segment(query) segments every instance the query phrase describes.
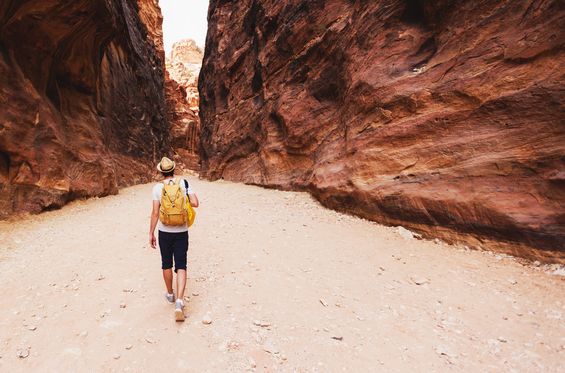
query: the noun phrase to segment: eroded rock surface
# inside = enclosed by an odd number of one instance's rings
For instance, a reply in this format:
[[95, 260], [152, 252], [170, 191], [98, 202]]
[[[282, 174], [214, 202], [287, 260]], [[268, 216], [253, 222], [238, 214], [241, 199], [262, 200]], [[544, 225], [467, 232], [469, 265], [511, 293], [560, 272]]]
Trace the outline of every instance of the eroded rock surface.
[[443, 1], [395, 0], [368, 2], [337, 0], [290, 1], [250, 0], [230, 2], [211, 0], [206, 52], [200, 81], [203, 159], [203, 174], [210, 179], [222, 178], [286, 189], [309, 189], [323, 204], [390, 225], [403, 225], [431, 237], [442, 237], [451, 242], [461, 241], [475, 247], [494, 247], [519, 256], [565, 262], [565, 143], [564, 74], [565, 12], [562, 1]]
[[172, 50], [166, 61], [166, 67], [172, 79], [184, 88], [186, 92], [186, 98], [192, 111], [198, 113], [199, 107], [198, 78], [202, 64], [203, 56], [202, 50], [198, 47], [194, 41], [190, 39], [186, 39], [173, 44]]
[[5, 0], [0, 3], [0, 162], [0, 218], [24, 211], [38, 212], [42, 210], [60, 206], [70, 199], [86, 196], [98, 196], [116, 193], [119, 187], [150, 180], [156, 159], [169, 148], [164, 97], [164, 63], [140, 17], [141, 12], [148, 19], [159, 11], [154, 0], [127, 1], [123, 0], [81, 0], [64, 2], [48, 0], [13, 1]]
[[166, 82], [166, 90], [168, 106], [169, 120], [171, 124], [172, 143], [175, 151], [175, 160], [187, 168], [193, 170], [199, 170], [200, 166], [199, 146], [200, 142], [200, 120], [198, 114], [199, 106], [198, 79], [203, 57], [203, 53], [193, 40], [187, 39], [174, 43], [170, 54], [166, 60], [167, 77]]
[[185, 88], [170, 77], [167, 71], [165, 84], [167, 107], [167, 117], [170, 124], [170, 131], [171, 143], [174, 153], [173, 158], [182, 169], [188, 169], [198, 171], [200, 168], [199, 143], [200, 145], [200, 120], [197, 113], [189, 107], [190, 105], [186, 98], [186, 92]]

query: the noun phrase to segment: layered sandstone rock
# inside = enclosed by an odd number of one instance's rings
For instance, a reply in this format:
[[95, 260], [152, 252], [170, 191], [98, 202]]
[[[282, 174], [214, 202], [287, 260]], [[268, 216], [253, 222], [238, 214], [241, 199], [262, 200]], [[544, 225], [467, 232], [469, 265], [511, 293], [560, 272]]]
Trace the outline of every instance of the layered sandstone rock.
[[0, 3], [0, 151], [0, 218], [24, 211], [36, 212], [60, 206], [70, 199], [86, 196], [98, 196], [117, 193], [118, 187], [149, 180], [158, 157], [169, 150], [164, 95], [164, 64], [139, 14], [152, 15], [159, 11], [154, 0], [141, 0], [137, 3], [123, 0], [81, 0], [71, 1], [37, 0], [19, 1], [5, 0]]
[[185, 39], [177, 42], [173, 44], [172, 50], [166, 61], [166, 67], [172, 79], [185, 89], [186, 93], [186, 98], [190, 106], [190, 109], [198, 113], [199, 105], [198, 80], [203, 58], [203, 52], [192, 39]]
[[199, 170], [200, 166], [199, 148], [200, 140], [200, 121], [198, 115], [199, 97], [197, 85], [203, 57], [203, 53], [193, 40], [188, 39], [179, 41], [173, 44], [171, 53], [166, 60], [167, 77], [166, 86], [166, 94], [168, 105], [168, 117], [171, 124], [172, 143], [175, 150], [175, 160], [186, 168], [193, 170]]
[[565, 12], [561, 1], [449, 1], [397, 0], [366, 2], [342, 0], [245, 0], [234, 2], [211, 0], [206, 51], [200, 82], [203, 160], [203, 174], [212, 179], [222, 178], [280, 188], [309, 190], [326, 205], [390, 225], [404, 225], [432, 237], [442, 237], [452, 242], [462, 241], [477, 247], [493, 247], [526, 257], [565, 262], [565, 153], [564, 66]]
[[171, 144], [174, 151], [173, 157], [181, 169], [185, 169], [198, 171], [200, 167], [199, 145], [200, 141], [200, 121], [197, 113], [191, 109], [189, 103], [186, 98], [186, 92], [185, 88], [169, 77], [168, 71], [165, 80], [167, 108], [167, 117], [170, 124], [170, 130]]

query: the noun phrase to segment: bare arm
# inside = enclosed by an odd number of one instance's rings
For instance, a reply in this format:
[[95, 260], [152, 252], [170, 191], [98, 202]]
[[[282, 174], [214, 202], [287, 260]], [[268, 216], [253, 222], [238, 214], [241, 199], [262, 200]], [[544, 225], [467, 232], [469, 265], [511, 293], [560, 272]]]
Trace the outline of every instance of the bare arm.
[[189, 200], [192, 207], [197, 208], [199, 205], [199, 201], [196, 194], [189, 194]]
[[149, 239], [150, 244], [152, 248], [156, 249], [156, 240], [154, 232], [159, 218], [159, 212], [160, 202], [158, 201], [153, 201], [152, 206], [152, 210], [150, 222]]

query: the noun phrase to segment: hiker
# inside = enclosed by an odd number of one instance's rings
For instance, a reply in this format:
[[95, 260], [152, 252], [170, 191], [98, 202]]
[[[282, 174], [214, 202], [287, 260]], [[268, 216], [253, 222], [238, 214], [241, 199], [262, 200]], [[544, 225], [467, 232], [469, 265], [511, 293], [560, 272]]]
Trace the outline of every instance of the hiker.
[[[157, 225], [158, 229], [158, 238], [162, 261], [163, 277], [167, 292], [164, 297], [170, 304], [175, 303], [175, 320], [184, 322], [184, 294], [186, 283], [187, 256], [188, 246], [188, 226], [185, 220], [173, 220], [168, 218], [166, 209], [174, 210], [175, 201], [186, 201], [187, 195], [192, 207], [198, 207], [199, 203], [196, 195], [186, 180], [174, 177], [175, 162], [164, 156], [157, 167], [164, 179], [153, 187], [152, 193], [153, 199], [150, 223], [149, 240], [151, 247], [155, 250], [157, 241], [154, 232]], [[176, 273], [177, 290], [176, 299], [173, 290], [173, 259]], [[164, 200], [162, 209], [162, 198], [169, 198], [169, 200]], [[165, 224], [163, 220], [168, 221], [170, 225]], [[169, 196], [164, 190], [169, 191]]]

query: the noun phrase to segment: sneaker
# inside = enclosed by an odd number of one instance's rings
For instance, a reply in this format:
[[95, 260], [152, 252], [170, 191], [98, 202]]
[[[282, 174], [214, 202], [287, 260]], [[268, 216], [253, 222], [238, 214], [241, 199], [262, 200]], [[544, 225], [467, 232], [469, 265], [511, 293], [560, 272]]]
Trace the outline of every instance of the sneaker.
[[175, 300], [174, 294], [170, 294], [166, 293], [165, 296], [166, 300], [169, 304], [173, 304]]
[[175, 320], [179, 322], [185, 320], [185, 317], [183, 309], [184, 307], [184, 303], [181, 299], [177, 299], [176, 301], [175, 308]]

